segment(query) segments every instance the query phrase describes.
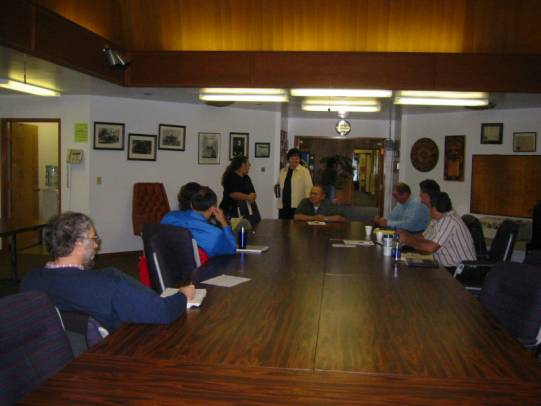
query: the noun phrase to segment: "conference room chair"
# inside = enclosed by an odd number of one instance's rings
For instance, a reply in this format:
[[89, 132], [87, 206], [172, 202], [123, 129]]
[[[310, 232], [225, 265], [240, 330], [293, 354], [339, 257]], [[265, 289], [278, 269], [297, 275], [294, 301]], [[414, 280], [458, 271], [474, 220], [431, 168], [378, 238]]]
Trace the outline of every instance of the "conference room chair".
[[462, 283], [471, 294], [478, 297], [485, 278], [488, 272], [492, 270], [497, 262], [504, 261], [510, 261], [514, 250], [514, 247], [518, 233], [518, 224], [510, 220], [504, 220], [499, 227], [488, 251], [486, 258], [482, 258], [475, 261], [463, 261], [456, 269], [453, 276]]
[[163, 183], [135, 183], [133, 188], [132, 211], [132, 216], [133, 230], [134, 234], [140, 236], [144, 224], [156, 224], [160, 222], [164, 215], [170, 211], [169, 203]]
[[60, 318], [52, 302], [45, 293], [37, 291], [30, 291], [0, 298], [0, 404], [5, 405], [13, 404], [72, 361], [73, 357], [68, 339], [62, 326]]
[[461, 217], [468, 228], [472, 237], [474, 244], [476, 252], [477, 260], [485, 259], [487, 254], [486, 244], [484, 235], [481, 223], [478, 218], [469, 214], [467, 214]]
[[67, 311], [58, 309], [64, 329], [65, 329], [74, 357], [76, 358], [81, 354], [101, 341], [110, 333], [103, 327], [93, 318], [87, 314], [74, 311]]
[[151, 288], [161, 294], [168, 287], [178, 288], [179, 286], [189, 284], [192, 280], [193, 274], [200, 265], [200, 262], [197, 245], [189, 230], [176, 226], [160, 224], [145, 224], [143, 227], [143, 242], [145, 255], [147, 259], [150, 278]]
[[532, 265], [539, 266], [541, 267], [541, 249], [537, 249], [535, 250], [531, 250], [527, 251], [523, 262], [524, 264], [528, 264]]
[[479, 299], [481, 303], [500, 323], [514, 337], [524, 346], [531, 351], [538, 353], [540, 348], [539, 334], [541, 326], [541, 267], [511, 262], [501, 262], [496, 265], [494, 270], [488, 273], [481, 290]]
[[526, 253], [533, 250], [541, 250], [541, 201], [538, 201], [533, 209], [532, 220], [532, 236], [530, 241], [526, 245]]

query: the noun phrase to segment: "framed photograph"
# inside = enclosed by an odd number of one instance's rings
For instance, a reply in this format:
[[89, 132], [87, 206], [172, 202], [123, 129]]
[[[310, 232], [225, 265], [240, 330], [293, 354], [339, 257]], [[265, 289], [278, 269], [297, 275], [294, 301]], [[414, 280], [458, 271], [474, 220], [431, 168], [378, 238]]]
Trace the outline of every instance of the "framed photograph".
[[444, 168], [444, 180], [451, 181], [464, 181], [465, 144], [466, 140], [465, 135], [454, 135], [452, 136], [445, 136]]
[[483, 123], [481, 126], [481, 144], [502, 144], [503, 136], [503, 123]]
[[199, 132], [198, 135], [198, 164], [220, 164], [220, 147], [221, 133], [209, 133]]
[[270, 143], [255, 143], [255, 157], [258, 158], [269, 158], [270, 156]]
[[248, 133], [242, 133], [230, 132], [229, 154], [229, 158], [231, 161], [234, 157], [242, 155], [243, 156], [248, 157], [249, 135]]
[[125, 125], [122, 123], [94, 122], [94, 141], [93, 148], [101, 150], [124, 150], [124, 133]]
[[536, 140], [537, 132], [514, 132], [513, 135], [513, 152], [536, 152]]
[[156, 149], [157, 135], [137, 134], [130, 133], [128, 136], [128, 160], [152, 161], [156, 161]]
[[158, 141], [158, 149], [163, 150], [185, 151], [185, 138], [186, 128], [185, 126], [181, 126], [165, 124], [159, 124]]

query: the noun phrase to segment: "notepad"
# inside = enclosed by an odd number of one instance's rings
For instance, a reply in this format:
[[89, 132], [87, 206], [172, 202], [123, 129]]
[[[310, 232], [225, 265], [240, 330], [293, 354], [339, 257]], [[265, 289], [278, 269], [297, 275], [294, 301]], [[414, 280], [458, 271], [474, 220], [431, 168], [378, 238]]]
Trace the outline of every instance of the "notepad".
[[223, 287], [232, 287], [250, 280], [249, 278], [240, 277], [229, 275], [221, 275], [216, 277], [215, 277], [202, 282], [201, 283], [218, 286]]
[[355, 248], [358, 246], [356, 245], [348, 244], [334, 243], [333, 242], [332, 247], [339, 248]]
[[[199, 307], [206, 296], [207, 291], [205, 290], [207, 289], [196, 289], [195, 292], [193, 299], [188, 301], [187, 304], [187, 309], [191, 308], [192, 307]], [[162, 292], [161, 297], [167, 297], [175, 294], [179, 292], [179, 290], [175, 288], [166, 288], [164, 292]]]
[[308, 225], [317, 226], [322, 226], [326, 225], [326, 223], [321, 221], [308, 221], [307, 223]]
[[269, 248], [268, 246], [258, 245], [247, 245], [246, 248], [242, 249], [241, 248], [237, 248], [237, 253], [252, 253], [259, 254], [264, 252], [268, 250]]
[[343, 240], [344, 244], [348, 245], [365, 246], [373, 246], [375, 245], [373, 241], [369, 240]]

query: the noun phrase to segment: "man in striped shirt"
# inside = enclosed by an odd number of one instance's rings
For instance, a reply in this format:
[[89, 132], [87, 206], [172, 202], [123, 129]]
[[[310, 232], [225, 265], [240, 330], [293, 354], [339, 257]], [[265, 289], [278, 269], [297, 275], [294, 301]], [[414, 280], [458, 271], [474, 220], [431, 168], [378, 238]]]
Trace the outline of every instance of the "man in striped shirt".
[[433, 219], [432, 226], [421, 235], [414, 235], [403, 231], [399, 231], [401, 240], [403, 243], [421, 251], [433, 253], [435, 260], [441, 265], [448, 268], [455, 267], [465, 260], [476, 260], [475, 250], [473, 240], [467, 227], [460, 217], [452, 210], [452, 205], [449, 196], [443, 192], [439, 192], [434, 194], [431, 200], [430, 216]]

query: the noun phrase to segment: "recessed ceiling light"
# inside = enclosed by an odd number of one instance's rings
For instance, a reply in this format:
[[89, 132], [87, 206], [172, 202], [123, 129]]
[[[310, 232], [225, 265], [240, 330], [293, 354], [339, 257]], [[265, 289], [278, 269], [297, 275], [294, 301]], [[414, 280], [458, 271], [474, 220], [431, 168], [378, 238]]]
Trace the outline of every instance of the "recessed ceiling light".
[[392, 97], [392, 90], [370, 89], [319, 89], [299, 88], [291, 89], [291, 95], [296, 96], [311, 97], [309, 96], [322, 97]]

